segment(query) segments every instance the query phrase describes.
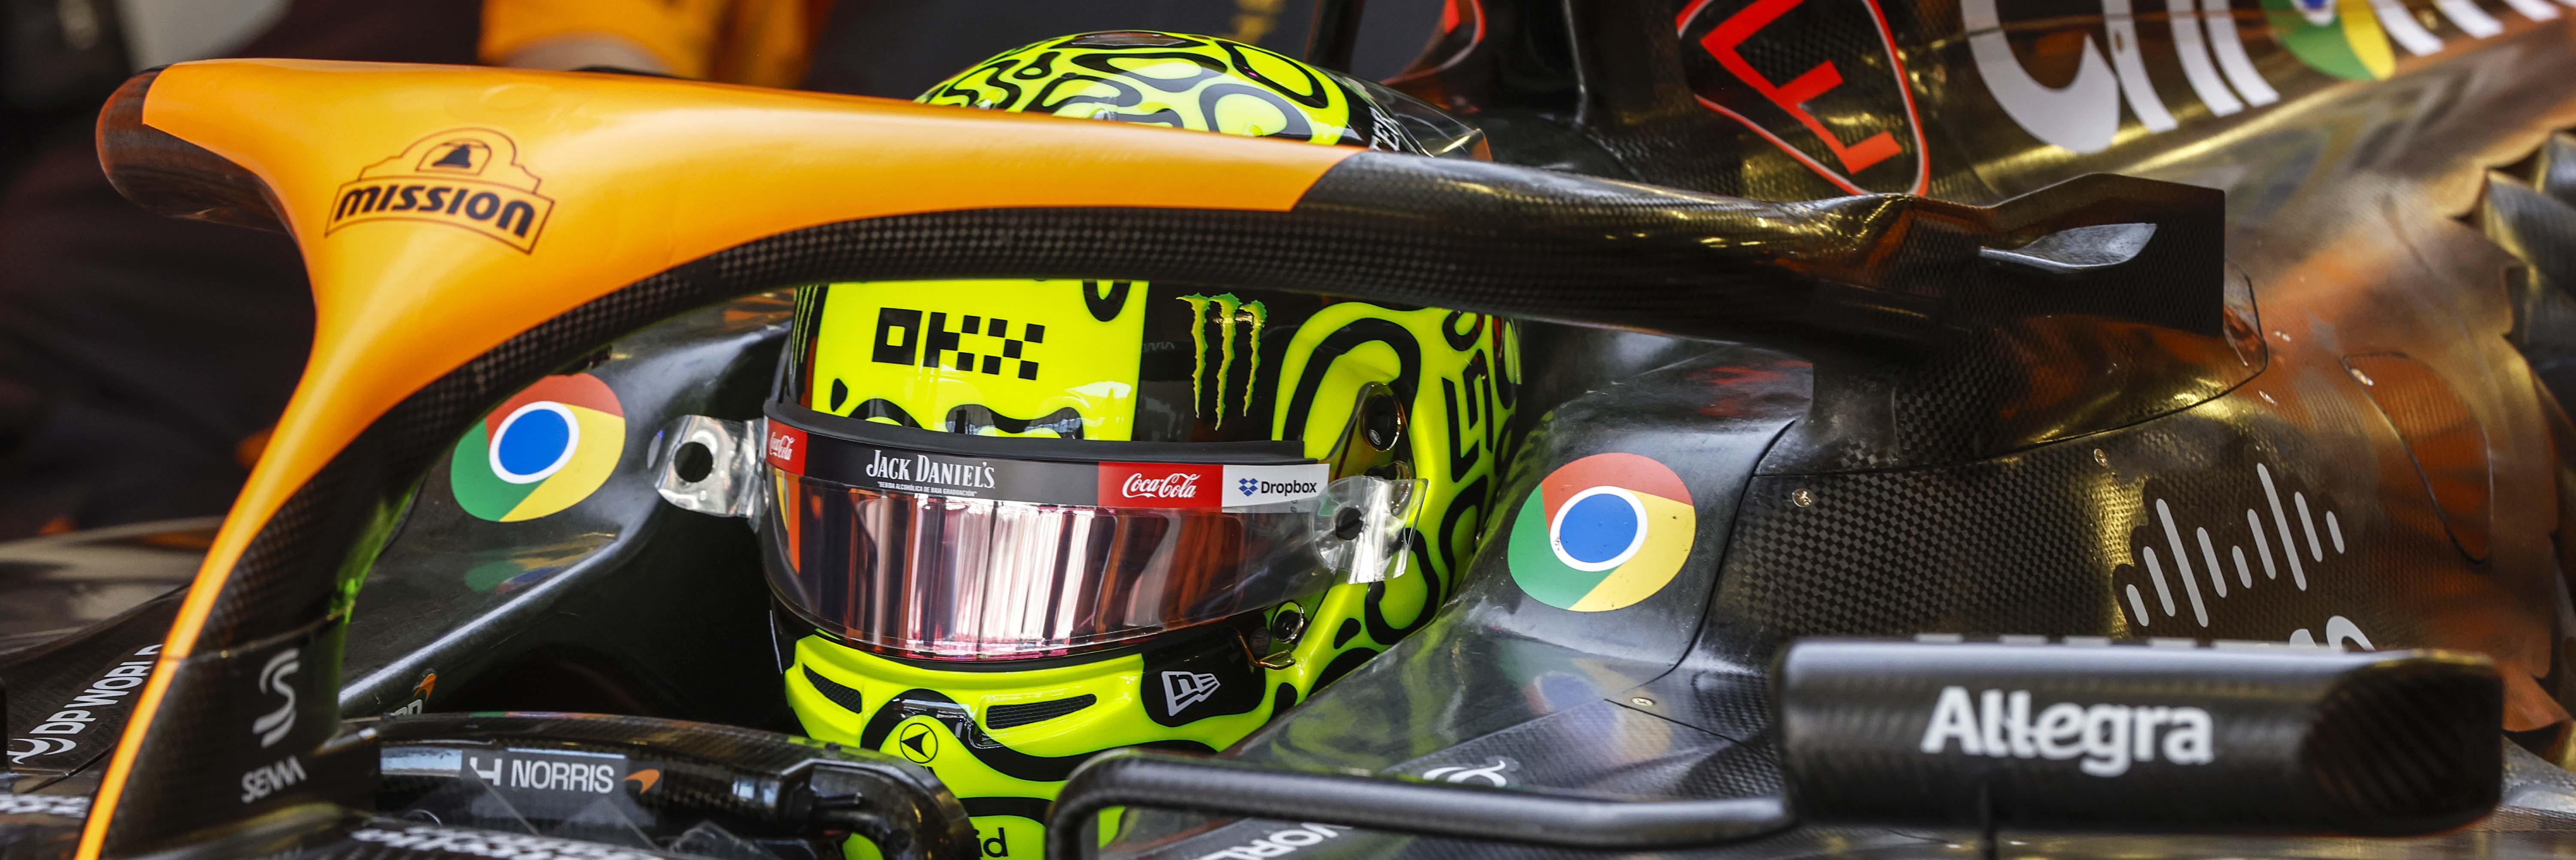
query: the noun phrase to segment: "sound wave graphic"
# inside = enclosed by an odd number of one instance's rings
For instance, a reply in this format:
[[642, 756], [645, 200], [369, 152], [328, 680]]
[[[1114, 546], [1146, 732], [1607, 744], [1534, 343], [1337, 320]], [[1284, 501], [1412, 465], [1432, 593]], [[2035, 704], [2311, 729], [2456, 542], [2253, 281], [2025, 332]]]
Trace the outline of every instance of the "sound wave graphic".
[[[2323, 510], [2323, 538], [2304, 492], [2293, 491], [2286, 507], [2267, 466], [2257, 463], [2257, 473], [2269, 507], [2271, 532], [2257, 509], [2245, 509], [2245, 521], [2266, 582], [2277, 581], [2280, 571], [2275, 561], [2270, 533], [2279, 534], [2280, 558], [2285, 561], [2294, 587], [2305, 591], [2309, 580], [2299, 552], [2303, 536], [2309, 562], [2323, 563], [2328, 542], [2338, 556], [2347, 550], [2335, 511]], [[2206, 571], [2212, 600], [2228, 597], [2230, 590], [2227, 574], [2208, 527], [2192, 528], [2196, 541], [2188, 544], [2166, 501], [2158, 498], [2153, 505], [2177, 574], [2169, 578], [2154, 545], [2137, 546], [2139, 560], [2152, 581], [2158, 607], [2166, 618], [2179, 618], [2171, 582], [2178, 580], [2194, 621], [2203, 628], [2210, 624], [2198, 571]], [[2154, 616], [2137, 583], [2123, 587], [2132, 617], [2139, 628], [2151, 626]], [[2239, 590], [2250, 591], [2257, 585], [2242, 545], [2228, 545]], [[2201, 567], [2195, 571], [2191, 547], [2196, 543]], [[2293, 533], [2289, 511], [2296, 511], [2299, 530]]]

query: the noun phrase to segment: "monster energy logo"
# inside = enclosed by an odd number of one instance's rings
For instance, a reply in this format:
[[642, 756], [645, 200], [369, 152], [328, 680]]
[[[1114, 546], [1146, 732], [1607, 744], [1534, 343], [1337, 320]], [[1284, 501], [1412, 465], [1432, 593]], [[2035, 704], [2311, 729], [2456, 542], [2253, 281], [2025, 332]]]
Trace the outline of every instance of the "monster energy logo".
[[1203, 415], [1199, 407], [1208, 400], [1202, 392], [1208, 352], [1205, 340], [1206, 321], [1212, 309], [1219, 335], [1220, 353], [1216, 374], [1217, 392], [1215, 399], [1216, 426], [1222, 428], [1225, 415], [1225, 389], [1231, 379], [1230, 370], [1235, 357], [1235, 332], [1239, 323], [1246, 325], [1249, 356], [1249, 372], [1236, 414], [1248, 414], [1253, 392], [1258, 387], [1259, 341], [1266, 318], [1266, 307], [1259, 301], [1241, 301], [1232, 293], [1211, 296], [1191, 294], [1178, 298], [1193, 307], [1192, 335], [1194, 348], [1192, 377], [1194, 414]]

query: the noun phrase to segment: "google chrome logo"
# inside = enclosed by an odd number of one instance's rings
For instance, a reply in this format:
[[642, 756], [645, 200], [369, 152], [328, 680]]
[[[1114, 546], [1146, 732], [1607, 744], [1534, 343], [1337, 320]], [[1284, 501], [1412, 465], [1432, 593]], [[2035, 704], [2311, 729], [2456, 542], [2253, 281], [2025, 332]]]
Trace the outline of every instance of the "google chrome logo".
[[1551, 472], [1523, 504], [1509, 536], [1508, 559], [1512, 577], [1525, 593], [1551, 606], [1579, 612], [1607, 611], [1628, 607], [1654, 595], [1674, 578], [1688, 554], [1695, 536], [1696, 514], [1686, 487], [1672, 470], [1655, 460], [1635, 454], [1609, 453], [1580, 458]]
[[622, 407], [607, 384], [586, 373], [546, 377], [503, 403], [478, 422], [456, 446], [450, 464], [451, 485], [458, 504], [479, 519], [507, 522], [535, 519], [569, 508], [601, 487], [618, 462], [626, 436]]

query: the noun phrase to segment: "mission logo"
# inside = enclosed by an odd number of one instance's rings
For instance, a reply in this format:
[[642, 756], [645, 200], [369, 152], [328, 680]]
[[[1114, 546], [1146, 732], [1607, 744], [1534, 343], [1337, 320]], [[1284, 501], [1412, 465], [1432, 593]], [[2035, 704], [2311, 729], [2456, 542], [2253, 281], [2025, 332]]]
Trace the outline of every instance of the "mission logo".
[[488, 129], [467, 128], [438, 133], [421, 139], [403, 152], [361, 170], [357, 179], [340, 186], [332, 201], [326, 235], [354, 223], [389, 220], [420, 221], [450, 225], [477, 233], [530, 253], [553, 209], [554, 201], [537, 193], [541, 181], [517, 162], [517, 146], [508, 136]]

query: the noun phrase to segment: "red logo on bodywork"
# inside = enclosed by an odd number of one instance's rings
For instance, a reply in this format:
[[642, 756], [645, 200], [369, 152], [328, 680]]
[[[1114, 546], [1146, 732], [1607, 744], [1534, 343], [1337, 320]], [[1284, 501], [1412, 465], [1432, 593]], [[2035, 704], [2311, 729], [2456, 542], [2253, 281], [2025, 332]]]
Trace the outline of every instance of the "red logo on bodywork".
[[[1852, 193], [1899, 192], [1923, 194], [1930, 178], [1925, 140], [1902, 62], [1878, 0], [1694, 0], [1675, 19], [1683, 40], [1701, 49], [1688, 52], [1692, 87], [1702, 105], [1733, 118], [1838, 187]], [[1876, 45], [1877, 51], [1849, 52], [1851, 45]]]
[[1099, 496], [1103, 505], [1110, 507], [1212, 508], [1221, 505], [1214, 489], [1222, 480], [1223, 466], [1109, 462], [1100, 465]]

